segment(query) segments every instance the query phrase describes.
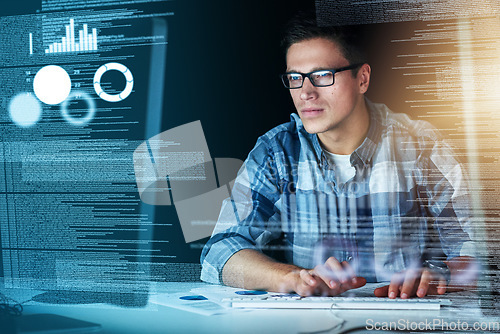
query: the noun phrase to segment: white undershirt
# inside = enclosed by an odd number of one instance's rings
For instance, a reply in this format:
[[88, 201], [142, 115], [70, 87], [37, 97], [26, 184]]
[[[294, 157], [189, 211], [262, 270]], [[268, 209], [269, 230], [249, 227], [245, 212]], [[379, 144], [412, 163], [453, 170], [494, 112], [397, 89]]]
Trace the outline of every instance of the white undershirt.
[[331, 164], [335, 166], [335, 173], [337, 178], [340, 183], [345, 183], [352, 178], [355, 174], [355, 168], [351, 166], [350, 159], [350, 155], [344, 155], [334, 154], [324, 150], [326, 156], [328, 160]]

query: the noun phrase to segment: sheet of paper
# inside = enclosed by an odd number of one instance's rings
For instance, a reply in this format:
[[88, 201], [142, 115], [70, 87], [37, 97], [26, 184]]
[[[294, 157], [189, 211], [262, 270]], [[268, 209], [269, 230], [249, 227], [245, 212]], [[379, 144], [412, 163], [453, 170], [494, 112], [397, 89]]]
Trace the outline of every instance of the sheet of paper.
[[228, 309], [210, 300], [202, 295], [199, 295], [191, 293], [178, 293], [172, 294], [164, 293], [151, 296], [149, 301], [152, 303], [166, 306], [190, 312], [207, 316], [217, 314], [225, 313]]
[[224, 302], [221, 300], [228, 298], [232, 298], [246, 296], [265, 296], [269, 294], [278, 294], [276, 293], [270, 293], [263, 291], [245, 290], [247, 289], [229, 287], [225, 286], [215, 285], [210, 285], [200, 288], [196, 288], [191, 290], [191, 294], [196, 294], [203, 295], [212, 301], [224, 307], [230, 308], [231, 307], [229, 302]]

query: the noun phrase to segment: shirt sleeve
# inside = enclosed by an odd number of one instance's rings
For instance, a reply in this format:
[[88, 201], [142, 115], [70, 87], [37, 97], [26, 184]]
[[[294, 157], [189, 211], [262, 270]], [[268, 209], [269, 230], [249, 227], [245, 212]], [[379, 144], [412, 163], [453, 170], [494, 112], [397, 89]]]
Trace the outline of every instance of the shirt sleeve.
[[230, 198], [226, 199], [223, 203], [217, 223], [211, 237], [202, 250], [201, 259], [202, 268], [201, 279], [209, 283], [222, 284], [222, 269], [231, 256], [243, 249], [249, 249], [262, 250], [263, 246], [281, 235], [279, 213], [275, 205], [279, 197], [279, 185], [276, 165], [268, 139], [261, 137], [241, 168], [233, 186]]
[[429, 210], [435, 218], [434, 223], [434, 227], [437, 231], [441, 248], [448, 260], [458, 256], [476, 256], [476, 246], [474, 240], [473, 212], [468, 183], [466, 170], [457, 160], [453, 151], [447, 144], [441, 141], [436, 141], [427, 158], [427, 174], [425, 178]]

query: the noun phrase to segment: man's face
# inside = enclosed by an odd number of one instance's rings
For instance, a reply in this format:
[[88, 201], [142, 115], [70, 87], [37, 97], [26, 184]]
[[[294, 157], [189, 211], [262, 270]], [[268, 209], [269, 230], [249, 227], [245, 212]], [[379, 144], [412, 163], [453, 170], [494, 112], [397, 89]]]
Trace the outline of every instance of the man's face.
[[[356, 119], [356, 113], [361, 112], [363, 96], [368, 87], [369, 75], [369, 66], [365, 64], [354, 78], [350, 70], [335, 73], [335, 85], [324, 87], [314, 87], [308, 78], [304, 79], [303, 86], [297, 89], [290, 89], [290, 93], [298, 113], [307, 132], [321, 134], [333, 134], [337, 129], [339, 133], [353, 125], [348, 124], [350, 120]], [[289, 48], [287, 54], [287, 72], [297, 72], [306, 73], [317, 70], [339, 68], [351, 65], [343, 56], [338, 46], [332, 41], [322, 38], [316, 38], [292, 44]]]

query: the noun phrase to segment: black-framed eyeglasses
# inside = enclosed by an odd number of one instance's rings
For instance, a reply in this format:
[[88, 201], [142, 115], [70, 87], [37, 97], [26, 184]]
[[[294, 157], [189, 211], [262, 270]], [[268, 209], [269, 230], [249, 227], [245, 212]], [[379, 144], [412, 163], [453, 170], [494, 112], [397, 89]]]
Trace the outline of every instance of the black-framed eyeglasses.
[[362, 63], [357, 63], [349, 66], [333, 69], [326, 69], [318, 70], [311, 72], [307, 73], [293, 72], [288, 72], [281, 75], [282, 82], [286, 88], [290, 89], [294, 89], [301, 88], [306, 77], [310, 79], [311, 84], [316, 87], [324, 87], [333, 85], [335, 81], [335, 73], [354, 69], [364, 64]]

